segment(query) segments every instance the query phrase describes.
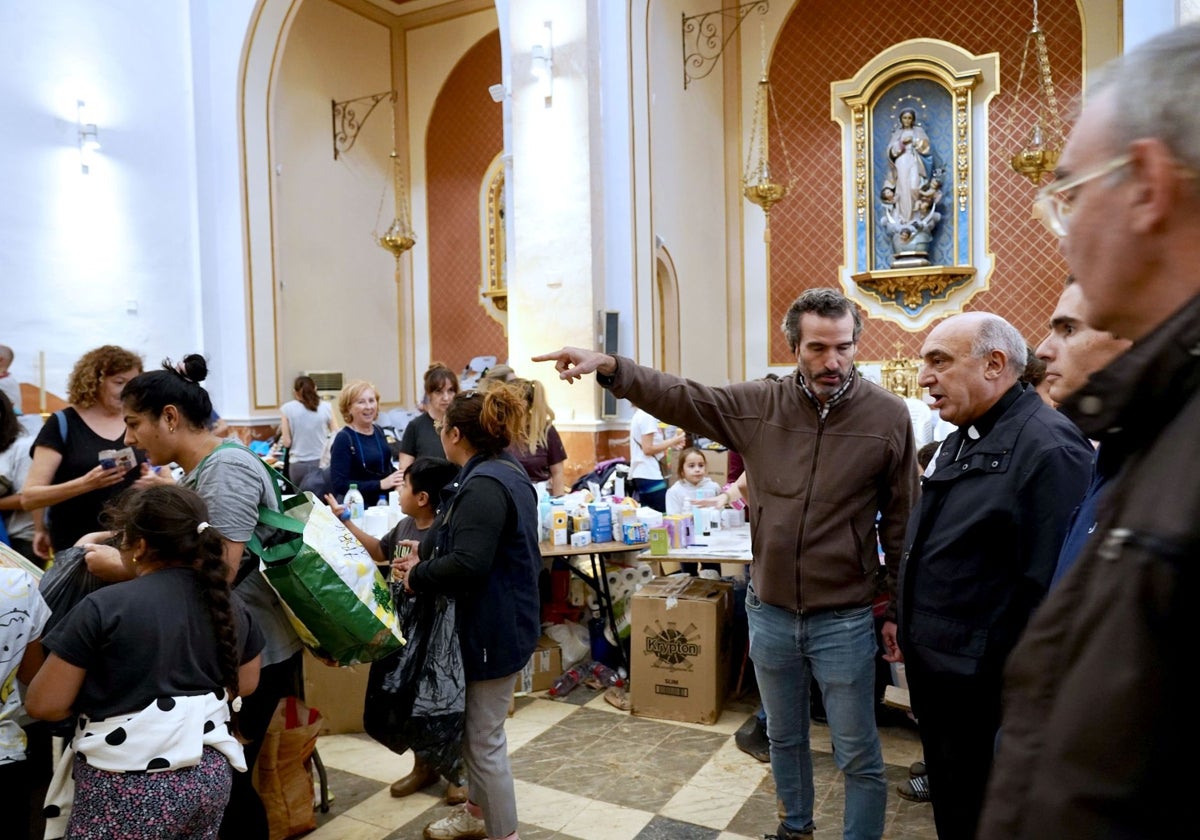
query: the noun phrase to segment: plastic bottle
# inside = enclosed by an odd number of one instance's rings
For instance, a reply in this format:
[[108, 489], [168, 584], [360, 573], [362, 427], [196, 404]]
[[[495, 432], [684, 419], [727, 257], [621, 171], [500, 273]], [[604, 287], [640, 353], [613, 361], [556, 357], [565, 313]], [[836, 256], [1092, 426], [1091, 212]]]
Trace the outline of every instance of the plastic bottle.
[[356, 484], [351, 483], [342, 503], [350, 511], [350, 518], [357, 526], [361, 527], [364, 521], [365, 515], [365, 506], [364, 499]]
[[590, 669], [590, 675], [598, 680], [604, 687], [623, 686], [625, 682], [618, 673], [608, 666], [601, 662], [592, 662]]
[[587, 663], [570, 668], [557, 678], [548, 692], [551, 697], [564, 697], [578, 685], [584, 678], [591, 664]]

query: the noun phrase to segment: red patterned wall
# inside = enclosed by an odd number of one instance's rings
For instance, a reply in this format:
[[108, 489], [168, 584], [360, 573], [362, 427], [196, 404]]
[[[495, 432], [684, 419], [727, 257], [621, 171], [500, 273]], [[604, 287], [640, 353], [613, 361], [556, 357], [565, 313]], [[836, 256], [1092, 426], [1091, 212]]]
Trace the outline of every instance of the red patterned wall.
[[457, 371], [476, 355], [495, 355], [502, 360], [507, 359], [507, 340], [502, 327], [485, 312], [481, 300], [480, 213], [479, 196], [487, 168], [503, 148], [502, 107], [491, 99], [487, 88], [501, 77], [501, 50], [498, 32], [491, 33], [468, 50], [450, 74], [435, 102], [426, 136], [428, 233], [430, 280], [430, 324], [432, 360], [440, 361]]
[[[865, 63], [888, 46], [913, 38], [933, 38], [950, 42], [976, 54], [999, 52], [1001, 91], [990, 103], [989, 229], [995, 264], [988, 290], [977, 294], [966, 308], [994, 312], [1011, 321], [1034, 345], [1042, 338], [1067, 270], [1054, 238], [1031, 216], [1032, 184], [1012, 170], [1007, 159], [1031, 126], [1031, 112], [1022, 106], [1013, 120], [1013, 95], [1032, 12], [1029, 0], [964, 0], [910, 7], [882, 6], [872, 0], [801, 0], [786, 21], [773, 55], [770, 71], [779, 114], [779, 123], [802, 181], [793, 196], [811, 195], [816, 173], [833, 173], [842, 169], [840, 126], [830, 119], [830, 82], [852, 77]], [[794, 363], [778, 327], [788, 306], [806, 287], [838, 286], [847, 211], [840, 202], [821, 205], [795, 199], [782, 201], [772, 211], [771, 275], [767, 329], [772, 338], [770, 354], [772, 364]], [[1039, 5], [1041, 26], [1048, 41], [1056, 91], [1065, 109], [1081, 91], [1082, 27], [1075, 0], [1043, 0]], [[904, 356], [916, 356], [926, 330], [913, 334], [890, 322], [872, 320], [864, 331], [859, 358], [877, 360], [895, 357], [897, 341]], [[1022, 93], [1027, 98], [1031, 90], [1028, 65]], [[783, 158], [772, 148], [772, 161]]]

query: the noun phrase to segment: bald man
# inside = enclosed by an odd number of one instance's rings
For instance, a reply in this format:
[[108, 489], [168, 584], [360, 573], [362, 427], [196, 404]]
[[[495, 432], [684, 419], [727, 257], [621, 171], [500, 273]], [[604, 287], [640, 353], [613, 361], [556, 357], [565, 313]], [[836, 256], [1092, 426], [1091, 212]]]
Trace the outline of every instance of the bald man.
[[[910, 518], [898, 586], [899, 648], [906, 667], [913, 712], [918, 718], [939, 840], [971, 840], [978, 823], [1000, 721], [1001, 675], [1008, 655], [1030, 615], [1048, 589], [1069, 517], [1089, 483], [1093, 449], [1076, 426], [1045, 403], [1034, 389], [1018, 382], [1027, 364], [1027, 345], [1020, 333], [1005, 320], [991, 313], [969, 313], [945, 319], [930, 332], [923, 345], [919, 384], [927, 388], [942, 419], [956, 425], [922, 479], [922, 499]], [[884, 624], [884, 636], [897, 629]]]

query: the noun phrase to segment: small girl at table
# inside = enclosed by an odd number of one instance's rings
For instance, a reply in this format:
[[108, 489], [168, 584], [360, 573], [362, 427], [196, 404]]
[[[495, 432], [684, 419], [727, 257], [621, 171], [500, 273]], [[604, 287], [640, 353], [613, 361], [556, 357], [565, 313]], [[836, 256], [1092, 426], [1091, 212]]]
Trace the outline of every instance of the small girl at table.
[[681, 451], [675, 469], [677, 479], [667, 492], [666, 508], [667, 515], [685, 513], [685, 502], [694, 501], [699, 497], [715, 497], [721, 488], [707, 474], [707, 460], [703, 452], [695, 447], [687, 447]]

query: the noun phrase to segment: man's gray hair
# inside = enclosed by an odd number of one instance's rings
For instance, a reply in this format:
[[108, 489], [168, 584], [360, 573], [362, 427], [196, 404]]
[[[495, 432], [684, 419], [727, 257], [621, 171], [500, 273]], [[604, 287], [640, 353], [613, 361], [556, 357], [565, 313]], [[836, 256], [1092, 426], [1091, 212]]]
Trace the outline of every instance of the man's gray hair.
[[1114, 150], [1120, 150], [1138, 138], [1159, 138], [1176, 157], [1195, 172], [1200, 172], [1200, 21], [1160, 34], [1106, 65], [1097, 80], [1089, 87], [1088, 98], [1111, 89], [1115, 98], [1115, 114], [1112, 125]]
[[781, 326], [792, 352], [796, 351], [800, 343], [800, 320], [802, 315], [810, 312], [824, 318], [837, 319], [843, 318], [847, 314], [852, 314], [854, 323], [852, 340], [857, 343], [862, 331], [863, 325], [856, 303], [832, 288], [813, 288], [805, 291], [794, 301], [785, 315]]
[[1021, 333], [1005, 319], [991, 313], [980, 313], [983, 318], [972, 341], [971, 353], [974, 358], [982, 358], [997, 350], [1005, 354], [1007, 366], [1017, 379], [1023, 375], [1027, 364], [1028, 347]]

